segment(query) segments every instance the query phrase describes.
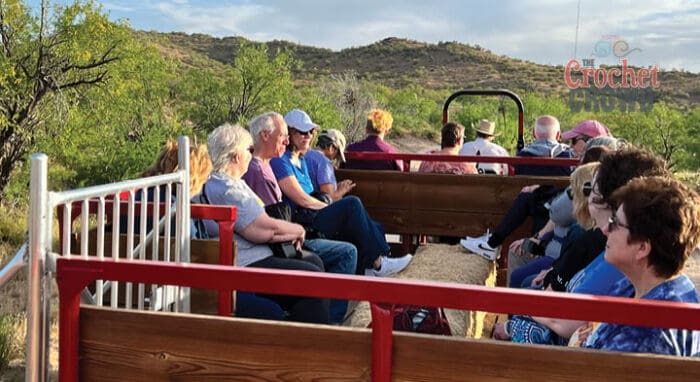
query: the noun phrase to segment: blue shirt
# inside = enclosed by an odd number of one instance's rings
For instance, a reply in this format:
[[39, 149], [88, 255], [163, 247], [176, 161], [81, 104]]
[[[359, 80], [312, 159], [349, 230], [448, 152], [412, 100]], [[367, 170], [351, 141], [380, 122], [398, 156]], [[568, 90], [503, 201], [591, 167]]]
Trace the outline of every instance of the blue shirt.
[[[291, 152], [287, 150], [281, 158], [272, 158], [270, 162], [273, 172], [278, 182], [288, 177], [293, 176], [296, 178], [303, 191], [308, 194], [312, 193], [314, 189], [308, 170], [307, 163], [304, 156], [299, 155], [300, 167], [298, 167], [291, 162]], [[293, 212], [297, 205], [285, 195], [284, 194], [283, 199], [289, 205]]]
[[[590, 348], [619, 351], [685, 356], [700, 356], [700, 331], [680, 329], [654, 328], [602, 323], [588, 338], [584, 346]], [[641, 298], [645, 299], [694, 303], [698, 303], [698, 293], [693, 283], [686, 275], [682, 274], [678, 277], [668, 280], [654, 288]], [[613, 292], [631, 297], [635, 292], [630, 293], [622, 283], [617, 285]]]
[[[632, 286], [623, 274], [612, 265], [603, 259], [605, 252], [603, 251], [583, 269], [573, 276], [568, 285], [568, 290], [574, 293], [610, 296], [621, 296], [613, 293], [621, 293], [623, 284], [629, 290]], [[616, 285], [619, 281], [621, 283], [617, 288]]]
[[328, 184], [332, 184], [334, 192], [336, 189], [337, 183], [332, 162], [321, 152], [316, 150], [309, 150], [305, 153], [304, 157], [306, 161], [308, 170], [313, 186], [314, 191], [320, 191], [320, 185]]

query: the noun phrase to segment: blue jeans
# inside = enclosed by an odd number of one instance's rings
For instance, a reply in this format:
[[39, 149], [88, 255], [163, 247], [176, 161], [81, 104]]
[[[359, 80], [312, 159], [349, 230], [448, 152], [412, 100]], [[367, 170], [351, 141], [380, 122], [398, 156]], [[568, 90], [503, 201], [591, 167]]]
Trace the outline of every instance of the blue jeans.
[[523, 287], [523, 283], [529, 276], [533, 276], [530, 281], [541, 271], [550, 267], [554, 261], [553, 257], [545, 256], [541, 256], [532, 261], [521, 266], [511, 272], [509, 285], [512, 287]]
[[[311, 239], [304, 242], [304, 247], [316, 253], [322, 259], [325, 270], [332, 273], [354, 275], [357, 263], [357, 250], [354, 245], [346, 242], [322, 239]], [[333, 323], [342, 323], [347, 311], [348, 304], [348, 300], [338, 300], [332, 299], [330, 302], [329, 311], [330, 321]]]
[[390, 248], [385, 238], [382, 226], [370, 218], [359, 198], [355, 196], [347, 196], [318, 211], [313, 223], [313, 228], [323, 234], [325, 238], [349, 242], [356, 246], [358, 254], [358, 260], [356, 270], [356, 274], [364, 274], [364, 270], [373, 268], [373, 263], [378, 257], [389, 253]]

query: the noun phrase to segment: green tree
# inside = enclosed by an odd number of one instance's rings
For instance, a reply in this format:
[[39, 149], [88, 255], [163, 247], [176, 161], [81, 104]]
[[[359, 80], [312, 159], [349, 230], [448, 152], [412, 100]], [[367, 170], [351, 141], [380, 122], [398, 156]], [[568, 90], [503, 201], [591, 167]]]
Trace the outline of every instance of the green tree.
[[55, 102], [71, 102], [71, 98], [80, 91], [105, 81], [114, 65], [121, 57], [120, 40], [124, 31], [122, 27], [109, 21], [93, 0], [84, 1], [78, 0], [66, 6], [50, 5], [48, 0], [42, 0], [38, 16], [34, 14], [22, 0], [5, 0], [0, 3], [0, 102], [0, 174], [0, 191], [4, 190], [16, 165], [20, 163], [40, 132], [49, 136], [58, 134], [60, 126], [49, 126], [44, 123], [46, 115], [52, 111], [48, 99], [52, 97]]
[[244, 123], [257, 114], [267, 109], [281, 111], [288, 107], [290, 95], [293, 89], [291, 71], [297, 64], [288, 51], [279, 51], [270, 56], [266, 44], [255, 45], [244, 43], [236, 50], [236, 56], [232, 65], [219, 71], [197, 68], [187, 70], [175, 87], [176, 97], [181, 105], [179, 112], [182, 119], [190, 122], [196, 131], [206, 132], [226, 121]]

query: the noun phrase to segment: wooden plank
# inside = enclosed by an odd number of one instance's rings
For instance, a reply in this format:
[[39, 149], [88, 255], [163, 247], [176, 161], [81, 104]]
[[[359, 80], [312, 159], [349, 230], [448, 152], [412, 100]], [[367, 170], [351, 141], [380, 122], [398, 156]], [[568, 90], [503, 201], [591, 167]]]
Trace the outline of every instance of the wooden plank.
[[394, 356], [393, 381], [463, 381], [467, 380], [490, 381], [650, 381], [685, 381], [696, 380], [700, 372], [700, 360], [692, 358], [607, 352], [594, 350], [538, 345], [527, 345], [487, 340], [483, 341], [463, 339], [443, 338], [404, 333], [394, 335]]
[[[493, 229], [499, 222], [502, 215], [498, 214], [486, 214], [475, 212], [424, 210], [414, 210], [368, 207], [367, 210], [372, 218], [382, 223], [387, 233], [406, 234], [422, 233], [431, 235], [454, 236], [462, 237], [467, 235], [474, 236], [481, 236], [488, 228]], [[528, 220], [510, 236], [514, 237], [526, 237], [530, 235], [531, 220]]]
[[118, 311], [103, 308], [83, 307], [81, 311], [79, 380], [88, 381], [170, 381], [174, 380], [319, 381], [370, 381], [370, 332], [365, 329], [336, 328], [328, 326], [268, 322], [242, 319], [168, 314], [148, 312]]
[[[325, 326], [146, 312], [118, 311], [103, 308], [83, 307], [81, 311], [80, 346], [80, 379], [94, 381], [242, 380], [287, 381], [370, 381], [371, 333], [366, 329], [353, 329]], [[700, 360], [691, 358], [618, 353], [560, 347], [462, 339], [397, 332], [394, 336], [393, 355], [393, 381], [538, 381], [678, 381], [695, 380], [700, 373]]]

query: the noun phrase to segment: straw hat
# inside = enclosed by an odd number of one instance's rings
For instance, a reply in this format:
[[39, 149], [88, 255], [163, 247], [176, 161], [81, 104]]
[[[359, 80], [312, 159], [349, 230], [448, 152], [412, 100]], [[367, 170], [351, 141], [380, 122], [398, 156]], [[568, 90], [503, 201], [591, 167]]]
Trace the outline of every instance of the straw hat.
[[485, 119], [481, 119], [478, 128], [475, 128], [472, 124], [472, 127], [475, 131], [486, 135], [493, 136], [499, 136], [500, 134], [501, 133], [494, 134], [495, 128], [495, 122], [489, 121]]

